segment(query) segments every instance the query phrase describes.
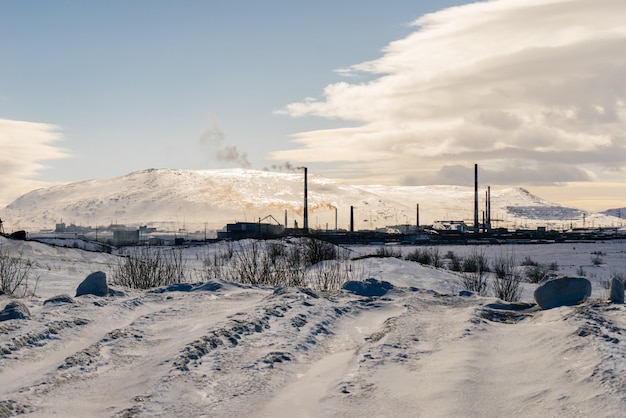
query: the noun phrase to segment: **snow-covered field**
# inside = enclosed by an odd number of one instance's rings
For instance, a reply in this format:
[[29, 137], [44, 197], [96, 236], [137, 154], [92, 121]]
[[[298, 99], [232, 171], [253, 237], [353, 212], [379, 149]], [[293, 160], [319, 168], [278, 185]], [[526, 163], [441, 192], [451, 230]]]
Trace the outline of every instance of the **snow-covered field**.
[[[91, 272], [100, 270], [109, 274], [117, 256], [28, 242], [1, 241], [2, 245], [34, 261], [34, 273], [39, 276], [35, 295], [22, 300], [30, 309], [31, 319], [0, 322], [0, 417], [14, 415], [80, 417], [94, 416], [321, 417], [497, 417], [506, 416], [619, 417], [626, 411], [626, 307], [607, 303], [604, 282], [613, 274], [626, 274], [626, 242], [558, 244], [478, 247], [489, 257], [513, 254], [518, 262], [529, 256], [540, 263], [558, 263], [560, 273], [571, 275], [582, 268], [593, 284], [592, 298], [582, 305], [542, 311], [524, 304], [508, 304], [493, 297], [461, 296], [458, 277], [452, 272], [394, 258], [368, 258], [350, 261], [352, 269], [367, 277], [390, 282], [395, 287], [382, 297], [365, 297], [344, 291], [326, 293], [294, 288], [247, 287], [218, 279], [188, 287], [186, 291], [142, 291], [116, 288], [126, 296], [106, 297], [74, 296], [77, 285]], [[186, 248], [185, 257], [191, 265], [199, 266], [206, 247]], [[74, 303], [45, 303], [48, 298], [64, 293], [72, 295]], [[441, 254], [475, 251], [475, 247], [440, 247]], [[535, 285], [525, 283], [522, 302], [531, 302]], [[353, 254], [374, 253], [374, 247], [352, 247]], [[11, 300], [0, 295], [0, 310]], [[397, 247], [405, 255], [413, 248]]]

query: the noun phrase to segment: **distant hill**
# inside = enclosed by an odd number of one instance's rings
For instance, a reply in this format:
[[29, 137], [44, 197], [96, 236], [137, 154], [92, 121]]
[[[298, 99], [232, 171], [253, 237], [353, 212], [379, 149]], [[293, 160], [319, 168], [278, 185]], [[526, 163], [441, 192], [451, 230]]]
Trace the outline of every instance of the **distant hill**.
[[626, 208], [613, 208], [615, 209], [610, 209], [601, 212], [602, 214], [613, 217], [616, 217], [620, 219], [626, 220]]
[[[22, 196], [0, 211], [6, 230], [25, 229], [31, 231], [53, 228], [59, 222], [84, 226], [106, 226], [111, 224], [146, 225], [172, 231], [183, 229], [194, 232], [204, 229], [221, 229], [227, 223], [246, 221], [284, 222], [286, 210], [289, 227], [296, 221], [302, 226], [303, 204], [303, 172], [284, 173], [241, 169], [200, 170], [148, 169], [119, 177], [84, 181], [32, 191]], [[309, 173], [309, 228], [334, 229], [336, 207], [339, 228], [349, 228], [350, 205], [355, 207], [355, 229], [369, 229], [401, 224], [416, 224], [416, 204], [420, 207], [420, 225], [428, 225], [438, 221], [463, 220], [473, 224], [474, 193], [473, 186], [360, 186], [350, 185]], [[521, 188], [491, 188], [493, 226], [534, 228], [540, 226], [559, 228], [590, 226], [618, 226], [622, 220], [612, 216], [561, 206], [542, 199]], [[480, 187], [480, 220], [485, 206], [485, 187]]]

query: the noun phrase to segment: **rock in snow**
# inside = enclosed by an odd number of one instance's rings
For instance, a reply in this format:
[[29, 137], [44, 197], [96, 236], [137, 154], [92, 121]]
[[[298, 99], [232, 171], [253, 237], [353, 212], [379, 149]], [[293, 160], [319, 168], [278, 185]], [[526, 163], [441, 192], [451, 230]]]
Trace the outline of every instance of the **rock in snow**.
[[379, 281], [373, 278], [369, 278], [364, 281], [348, 281], [343, 285], [343, 289], [361, 296], [365, 296], [369, 297], [374, 296], [383, 296], [386, 292], [394, 287], [391, 283], [384, 281]]
[[72, 304], [76, 302], [70, 296], [66, 294], [61, 294], [63, 295], [59, 295], [46, 299], [43, 303], [44, 305], [49, 304], [56, 304], [67, 303]]
[[610, 289], [609, 300], [613, 303], [624, 303], [625, 297], [625, 288], [624, 283], [620, 280], [614, 277], [610, 282]]
[[106, 275], [103, 271], [99, 271], [92, 273], [86, 277], [84, 281], [80, 283], [77, 289], [76, 294], [77, 297], [83, 295], [91, 294], [98, 296], [105, 296], [109, 295], [109, 289], [106, 280]]
[[21, 302], [17, 301], [9, 302], [1, 312], [0, 310], [0, 321], [4, 321], [12, 319], [30, 319], [30, 312], [26, 305]]
[[591, 294], [591, 285], [590, 281], [582, 277], [557, 277], [538, 286], [534, 293], [534, 298], [538, 305], [543, 309], [549, 309], [561, 306], [570, 306], [578, 304], [587, 299]]

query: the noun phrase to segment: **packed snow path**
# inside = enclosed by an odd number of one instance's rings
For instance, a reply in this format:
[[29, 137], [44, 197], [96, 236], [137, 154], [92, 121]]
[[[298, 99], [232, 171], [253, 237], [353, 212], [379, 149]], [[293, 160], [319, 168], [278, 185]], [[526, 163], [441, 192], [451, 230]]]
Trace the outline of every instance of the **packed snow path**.
[[593, 303], [541, 312], [526, 305], [508, 305], [491, 298], [453, 296], [414, 288], [397, 288], [381, 298], [370, 298], [344, 293], [320, 294], [298, 289], [246, 288], [222, 282], [211, 282], [195, 291], [132, 292], [121, 298], [79, 297], [74, 304], [46, 304], [30, 299], [32, 320], [0, 322], [0, 417], [25, 412], [32, 416], [336, 416], [347, 417], [374, 416], [620, 416], [625, 409], [626, 323], [624, 306]]

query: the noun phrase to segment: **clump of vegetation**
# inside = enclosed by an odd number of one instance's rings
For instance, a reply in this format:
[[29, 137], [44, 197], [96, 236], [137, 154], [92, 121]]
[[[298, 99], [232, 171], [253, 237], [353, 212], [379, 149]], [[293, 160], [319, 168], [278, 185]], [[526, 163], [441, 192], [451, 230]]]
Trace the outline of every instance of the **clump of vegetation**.
[[182, 249], [147, 246], [140, 247], [128, 247], [126, 256], [122, 257], [114, 269], [112, 282], [115, 284], [136, 289], [148, 289], [156, 287], [169, 285], [183, 282], [185, 277], [185, 264], [182, 255]]
[[522, 288], [521, 287], [522, 276], [516, 271], [515, 256], [504, 257], [506, 256], [500, 256], [494, 260], [493, 264], [494, 276], [492, 283], [495, 296], [505, 301], [513, 302], [520, 301]]
[[417, 262], [421, 264], [434, 266], [435, 267], [442, 267], [442, 259], [439, 252], [439, 249], [435, 247], [436, 248], [417, 248], [405, 256], [405, 260]]
[[526, 256], [522, 261], [520, 264], [522, 266], [539, 266], [539, 263], [531, 258], [530, 256]]
[[527, 265], [524, 270], [526, 279], [529, 283], [539, 283], [550, 271], [547, 265], [542, 264], [538, 263], [534, 265]]
[[444, 259], [448, 259], [448, 268], [453, 271], [460, 272], [462, 269], [462, 258], [458, 257], [453, 251], [448, 251], [444, 257]]
[[201, 278], [208, 279], [221, 277], [234, 282], [253, 285], [303, 287], [307, 286], [315, 290], [338, 290], [351, 275], [351, 271], [343, 263], [347, 258], [340, 248], [328, 242], [307, 237], [291, 241], [266, 241], [248, 240], [229, 245], [227, 250], [217, 251], [207, 255], [203, 261], [204, 269], [200, 274]]
[[591, 260], [592, 264], [595, 266], [600, 266], [602, 263], [603, 265], [603, 260], [601, 256], [603, 254], [600, 252], [595, 252], [597, 253], [592, 253]]
[[463, 259], [462, 264], [462, 271], [467, 273], [484, 272], [490, 272], [489, 262], [483, 251], [479, 251], [475, 248], [468, 256]]
[[35, 292], [38, 279], [33, 280], [32, 271], [32, 262], [29, 258], [24, 258], [22, 253], [12, 254], [8, 248], [0, 246], [0, 291], [12, 297], [24, 297]]
[[386, 258], [401, 258], [402, 256], [401, 251], [399, 248], [395, 247], [382, 245], [377, 248], [375, 252], [375, 257]]

